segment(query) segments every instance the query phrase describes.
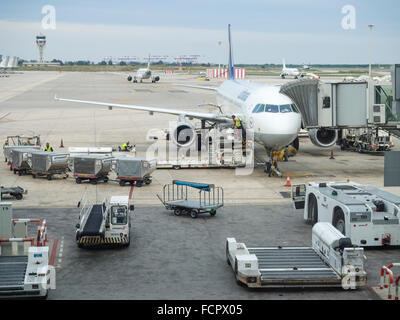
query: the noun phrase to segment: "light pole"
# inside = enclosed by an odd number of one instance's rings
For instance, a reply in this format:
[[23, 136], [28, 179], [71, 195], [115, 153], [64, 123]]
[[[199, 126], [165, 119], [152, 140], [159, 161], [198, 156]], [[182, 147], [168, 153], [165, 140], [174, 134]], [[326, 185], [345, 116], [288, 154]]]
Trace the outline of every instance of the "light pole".
[[[220, 46], [221, 48], [222, 41], [219, 40], [218, 42], [219, 48], [219, 52], [220, 50]], [[219, 61], [218, 70], [220, 70], [220, 58], [218, 59]], [[219, 57], [219, 54], [218, 55]]]
[[371, 73], [372, 73], [371, 69], [372, 57], [372, 31], [375, 25], [373, 24], [369, 24], [368, 27], [370, 28], [370, 32], [369, 47], [370, 47], [369, 50], [369, 78], [371, 78]]

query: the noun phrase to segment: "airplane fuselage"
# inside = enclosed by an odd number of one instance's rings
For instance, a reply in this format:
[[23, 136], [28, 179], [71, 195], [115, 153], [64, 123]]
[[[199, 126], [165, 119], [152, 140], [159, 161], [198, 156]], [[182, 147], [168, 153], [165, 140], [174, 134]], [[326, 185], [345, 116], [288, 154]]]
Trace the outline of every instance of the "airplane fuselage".
[[301, 116], [297, 109], [289, 98], [283, 94], [279, 93], [280, 87], [238, 80], [226, 80], [217, 90], [217, 103], [221, 106], [223, 113], [233, 114], [237, 115], [242, 121], [244, 129], [250, 129], [254, 130], [254, 137], [257, 142], [272, 150], [280, 149], [290, 144], [296, 138], [301, 127]]

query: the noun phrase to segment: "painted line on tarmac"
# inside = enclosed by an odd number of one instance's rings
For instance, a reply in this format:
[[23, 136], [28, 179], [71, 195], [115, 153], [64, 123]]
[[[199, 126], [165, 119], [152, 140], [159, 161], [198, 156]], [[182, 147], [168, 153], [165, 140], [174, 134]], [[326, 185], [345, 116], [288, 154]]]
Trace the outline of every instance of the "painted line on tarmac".
[[58, 261], [57, 268], [61, 268], [62, 258], [63, 254], [64, 242], [64, 236], [62, 236], [60, 244], [60, 248], [58, 257]]
[[5, 118], [12, 113], [10, 112], [3, 115], [0, 115], [0, 120], [4, 119]]
[[129, 196], [129, 200], [131, 200], [133, 195], [134, 188], [133, 184], [130, 189]]

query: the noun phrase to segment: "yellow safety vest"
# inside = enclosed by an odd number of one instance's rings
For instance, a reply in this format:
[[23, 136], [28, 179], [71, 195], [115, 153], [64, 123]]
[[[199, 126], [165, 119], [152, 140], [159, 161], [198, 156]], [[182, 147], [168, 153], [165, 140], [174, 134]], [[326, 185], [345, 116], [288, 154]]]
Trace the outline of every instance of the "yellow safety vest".
[[52, 151], [52, 147], [50, 145], [49, 147], [45, 147], [45, 151], [47, 151], [51, 152]]
[[240, 128], [241, 127], [241, 123], [239, 118], [237, 117], [235, 117], [235, 124], [236, 128]]
[[122, 145], [122, 150], [127, 150], [127, 143], [126, 143]]

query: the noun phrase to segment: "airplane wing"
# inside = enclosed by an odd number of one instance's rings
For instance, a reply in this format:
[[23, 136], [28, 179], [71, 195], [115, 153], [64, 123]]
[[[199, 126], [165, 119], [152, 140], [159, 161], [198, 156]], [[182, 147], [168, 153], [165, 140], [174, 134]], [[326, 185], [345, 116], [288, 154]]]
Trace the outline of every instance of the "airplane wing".
[[232, 123], [232, 114], [212, 113], [207, 113], [191, 111], [175, 109], [171, 109], [155, 107], [147, 106], [131, 105], [119, 104], [103, 102], [89, 101], [83, 100], [67, 99], [55, 97], [55, 100], [62, 101], [82, 103], [89, 104], [106, 106], [110, 108], [116, 107], [117, 108], [129, 109], [133, 110], [146, 111], [152, 113], [162, 113], [176, 115], [182, 118], [186, 117], [190, 118], [194, 118], [204, 120], [219, 122]]

